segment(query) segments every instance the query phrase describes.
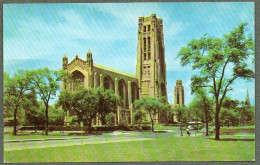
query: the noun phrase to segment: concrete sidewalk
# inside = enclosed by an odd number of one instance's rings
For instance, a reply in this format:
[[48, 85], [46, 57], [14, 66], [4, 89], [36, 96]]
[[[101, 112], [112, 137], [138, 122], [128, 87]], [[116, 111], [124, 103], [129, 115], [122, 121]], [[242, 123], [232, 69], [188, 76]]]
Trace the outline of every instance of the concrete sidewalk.
[[36, 139], [19, 139], [7, 140], [9, 139], [5, 140], [4, 139], [4, 143], [17, 142], [28, 142], [37, 141], [41, 141], [56, 140], [65, 140], [80, 139], [87, 139], [90, 137], [66, 137], [62, 138], [50, 138]]

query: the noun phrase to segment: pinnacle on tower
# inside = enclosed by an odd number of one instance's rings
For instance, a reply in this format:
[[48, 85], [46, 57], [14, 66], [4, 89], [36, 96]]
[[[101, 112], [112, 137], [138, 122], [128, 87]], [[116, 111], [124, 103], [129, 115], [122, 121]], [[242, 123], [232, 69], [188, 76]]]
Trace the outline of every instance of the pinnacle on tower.
[[67, 69], [66, 68], [68, 64], [68, 58], [65, 53], [62, 60], [63, 69]]
[[246, 99], [245, 104], [246, 105], [250, 106], [250, 102], [248, 89], [247, 87], [247, 95]]
[[63, 59], [67, 59], [68, 58], [66, 54], [64, 54]]
[[92, 52], [91, 53], [90, 48], [87, 53], [87, 64], [91, 66], [93, 65]]

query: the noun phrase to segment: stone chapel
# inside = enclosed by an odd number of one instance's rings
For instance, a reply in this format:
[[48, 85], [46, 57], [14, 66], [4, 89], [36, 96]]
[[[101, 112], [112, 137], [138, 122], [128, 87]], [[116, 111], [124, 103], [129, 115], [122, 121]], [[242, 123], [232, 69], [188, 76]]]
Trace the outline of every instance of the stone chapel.
[[[68, 62], [67, 56], [65, 54], [62, 60], [62, 68], [72, 74], [72, 82], [69, 84], [62, 81], [62, 90], [66, 89], [74, 91], [79, 87], [88, 88], [97, 88], [112, 89], [123, 101], [123, 105], [117, 108], [117, 113], [114, 114], [115, 120], [115, 124], [121, 123], [134, 124], [133, 113], [134, 109], [133, 104], [135, 100], [147, 96], [158, 98], [162, 96], [167, 96], [166, 83], [166, 73], [165, 52], [164, 43], [163, 22], [161, 18], [157, 18], [155, 14], [144, 17], [139, 17], [138, 28], [137, 55], [136, 75], [124, 72], [98, 64], [94, 63], [92, 53], [89, 49], [84, 60], [77, 55], [72, 61]], [[165, 118], [165, 114], [157, 114], [155, 118], [155, 123], [164, 122]], [[70, 116], [72, 116], [71, 112], [68, 112], [65, 122], [69, 121]], [[101, 121], [97, 118], [93, 124], [99, 125]], [[183, 99], [180, 96], [179, 104], [181, 104]], [[178, 94], [182, 92], [182, 90], [178, 90]]]

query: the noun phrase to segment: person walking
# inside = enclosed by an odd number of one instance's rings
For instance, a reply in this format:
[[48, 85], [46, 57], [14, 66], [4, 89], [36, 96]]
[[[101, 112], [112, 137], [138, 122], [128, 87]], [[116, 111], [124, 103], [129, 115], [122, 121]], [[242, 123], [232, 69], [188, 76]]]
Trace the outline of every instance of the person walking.
[[190, 136], [190, 131], [188, 127], [186, 130], [187, 135]]

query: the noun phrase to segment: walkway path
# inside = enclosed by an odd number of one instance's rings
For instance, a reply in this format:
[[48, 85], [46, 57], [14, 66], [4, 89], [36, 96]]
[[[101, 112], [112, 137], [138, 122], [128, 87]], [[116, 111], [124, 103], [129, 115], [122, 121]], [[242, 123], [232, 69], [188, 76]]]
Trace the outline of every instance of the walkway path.
[[127, 141], [151, 140], [151, 138], [141, 138], [143, 137], [134, 136], [134, 134], [128, 133], [119, 133], [115, 132], [113, 133], [96, 136], [94, 136], [96, 135], [79, 138], [80, 137], [74, 138], [64, 138], [34, 139], [30, 139], [10, 140], [5, 140], [4, 145], [4, 151], [21, 150], [26, 149], [45, 148], [63, 146], [68, 146], [79, 145], [90, 144], [107, 143], [111, 143]]

